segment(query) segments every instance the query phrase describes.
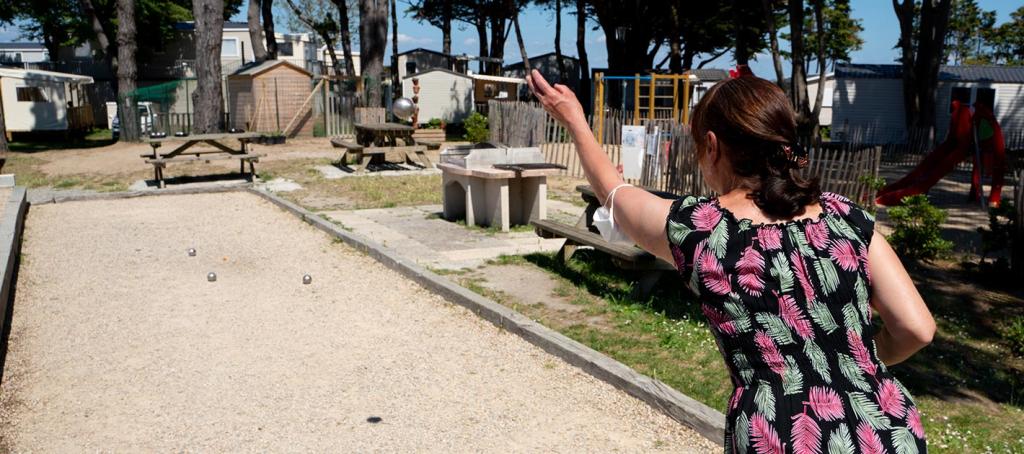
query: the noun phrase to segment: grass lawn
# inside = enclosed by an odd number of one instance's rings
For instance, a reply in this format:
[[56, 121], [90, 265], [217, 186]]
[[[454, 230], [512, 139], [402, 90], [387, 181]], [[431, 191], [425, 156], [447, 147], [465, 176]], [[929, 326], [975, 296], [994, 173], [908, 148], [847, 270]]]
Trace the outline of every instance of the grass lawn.
[[[1012, 292], [988, 289], [979, 290], [968, 275], [953, 264], [912, 266], [910, 271], [936, 317], [939, 329], [935, 342], [906, 363], [889, 368], [913, 393], [923, 416], [932, 452], [1024, 452], [1024, 359], [1014, 356], [996, 333], [999, 321], [1024, 312], [1024, 299]], [[535, 254], [502, 258], [491, 265], [534, 266], [546, 271], [559, 282], [553, 298], [567, 299], [582, 310], [574, 311], [555, 310], [544, 304], [525, 304], [511, 295], [490, 290], [469, 273], [451, 276], [469, 288], [492, 298], [580, 342], [606, 354], [723, 412], [732, 389], [727, 371], [697, 304], [676, 276], [664, 283], [648, 302], [631, 299], [632, 284], [605, 257], [590, 251], [578, 251], [569, 265], [564, 265], [549, 254]]]

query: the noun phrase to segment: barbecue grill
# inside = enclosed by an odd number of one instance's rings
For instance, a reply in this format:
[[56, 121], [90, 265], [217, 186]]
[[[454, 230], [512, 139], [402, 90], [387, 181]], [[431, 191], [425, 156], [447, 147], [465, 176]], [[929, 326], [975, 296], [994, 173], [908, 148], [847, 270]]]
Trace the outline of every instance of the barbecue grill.
[[543, 154], [538, 147], [508, 147], [500, 144], [486, 143], [452, 147], [441, 151], [438, 167], [442, 170], [444, 217], [449, 220], [465, 219], [467, 225], [500, 226], [503, 231], [508, 231], [512, 224], [527, 224], [532, 219], [546, 219], [546, 177], [566, 168], [563, 165], [546, 163]]

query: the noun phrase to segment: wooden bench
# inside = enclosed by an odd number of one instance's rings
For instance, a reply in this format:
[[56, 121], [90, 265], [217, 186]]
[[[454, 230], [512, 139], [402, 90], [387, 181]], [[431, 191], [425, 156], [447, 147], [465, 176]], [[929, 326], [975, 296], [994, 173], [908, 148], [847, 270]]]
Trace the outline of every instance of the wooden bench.
[[164, 173], [164, 169], [168, 163], [177, 162], [193, 162], [200, 161], [207, 162], [218, 160], [235, 159], [239, 159], [240, 163], [240, 172], [244, 177], [246, 174], [245, 166], [249, 164], [249, 174], [247, 180], [252, 181], [255, 177], [255, 169], [254, 165], [264, 154], [247, 153], [243, 154], [228, 154], [221, 152], [216, 153], [202, 153], [208, 156], [202, 156], [198, 154], [177, 155], [172, 157], [149, 158], [145, 160], [146, 163], [154, 165], [155, 178], [159, 188], [165, 188]]
[[558, 258], [567, 264], [579, 246], [588, 246], [609, 255], [616, 266], [625, 269], [639, 271], [640, 276], [639, 281], [634, 289], [635, 296], [645, 300], [650, 294], [665, 272], [675, 271], [675, 267], [671, 264], [638, 247], [622, 243], [615, 243], [609, 242], [599, 235], [590, 231], [584, 226], [573, 226], [548, 220], [534, 220], [530, 223], [534, 226], [536, 234], [543, 238], [564, 238], [566, 242], [557, 254]]

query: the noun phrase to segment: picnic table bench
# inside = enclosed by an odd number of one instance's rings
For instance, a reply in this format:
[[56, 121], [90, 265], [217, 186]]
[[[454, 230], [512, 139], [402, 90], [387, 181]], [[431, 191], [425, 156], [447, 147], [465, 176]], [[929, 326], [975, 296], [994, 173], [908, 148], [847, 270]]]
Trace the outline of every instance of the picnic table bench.
[[[639, 278], [633, 295], [641, 299], [646, 299], [666, 272], [675, 272], [675, 266], [634, 245], [606, 241], [592, 224], [593, 214], [602, 204], [589, 185], [581, 185], [576, 188], [588, 205], [575, 226], [548, 220], [537, 220], [531, 221], [537, 235], [543, 238], [565, 238], [565, 242], [558, 252], [556, 257], [567, 263], [579, 247], [585, 246], [609, 255], [613, 263], [620, 268], [638, 272]], [[670, 192], [647, 190], [660, 197], [673, 199], [678, 197]]]
[[426, 154], [428, 146], [417, 143], [413, 137], [414, 127], [395, 123], [357, 123], [354, 125], [356, 132], [355, 143], [338, 137], [331, 139], [332, 146], [346, 150], [339, 160], [343, 165], [352, 160], [358, 167], [365, 168], [372, 163], [382, 163], [388, 160], [411, 164], [424, 168], [431, 167], [432, 164]]
[[[213, 133], [211, 134], [198, 134], [182, 137], [151, 138], [145, 141], [152, 147], [152, 153], [139, 155], [145, 158], [145, 162], [154, 166], [154, 176], [159, 188], [165, 188], [164, 169], [168, 163], [175, 162], [201, 161], [208, 162], [215, 160], [234, 159], [240, 159], [240, 173], [245, 176], [245, 166], [249, 164], [249, 174], [248, 179], [253, 179], [255, 175], [254, 163], [259, 161], [262, 154], [249, 153], [248, 144], [253, 140], [261, 136], [257, 133]], [[181, 142], [178, 146], [169, 152], [165, 153], [159, 153], [159, 149], [163, 144]], [[214, 150], [188, 150], [198, 144], [204, 144], [212, 146]], [[225, 139], [236, 139], [239, 144], [238, 148], [233, 148], [225, 143]]]

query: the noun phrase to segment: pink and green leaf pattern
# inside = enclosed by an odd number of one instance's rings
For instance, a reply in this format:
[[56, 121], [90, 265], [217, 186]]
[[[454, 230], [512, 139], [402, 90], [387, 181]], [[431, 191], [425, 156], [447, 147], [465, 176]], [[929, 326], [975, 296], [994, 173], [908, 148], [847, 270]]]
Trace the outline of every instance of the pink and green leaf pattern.
[[764, 289], [764, 275], [765, 261], [762, 255], [750, 244], [744, 251], [736, 265], [738, 276], [737, 281], [742, 289], [748, 294], [759, 297]]
[[682, 274], [699, 294], [701, 309], [729, 366], [736, 388], [728, 401], [727, 452], [822, 454], [871, 453], [917, 454], [925, 452], [924, 429], [919, 412], [907, 390], [879, 362], [871, 328], [869, 246], [874, 230], [873, 218], [844, 197], [827, 193], [820, 196], [824, 215], [809, 221], [758, 224], [738, 221], [713, 198], [688, 198], [675, 204], [666, 227], [673, 255]]
[[767, 421], [763, 415], [755, 413], [751, 420], [750, 433], [750, 439], [757, 454], [784, 454], [784, 447], [774, 427]]
[[794, 454], [819, 454], [821, 450], [822, 435], [820, 426], [812, 417], [805, 413], [793, 415], [793, 421], [791, 433], [791, 444]]

